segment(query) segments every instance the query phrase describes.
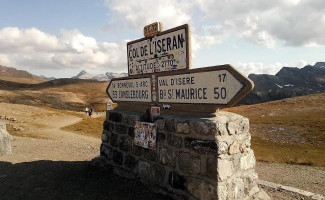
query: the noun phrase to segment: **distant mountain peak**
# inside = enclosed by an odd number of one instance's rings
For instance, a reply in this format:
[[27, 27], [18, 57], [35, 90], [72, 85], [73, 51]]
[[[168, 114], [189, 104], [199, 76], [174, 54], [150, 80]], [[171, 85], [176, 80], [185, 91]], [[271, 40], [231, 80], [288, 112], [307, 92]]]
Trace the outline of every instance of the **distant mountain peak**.
[[325, 92], [325, 62], [318, 62], [313, 66], [311, 65], [307, 65], [302, 68], [292, 67], [283, 67], [276, 75], [254, 74], [250, 74], [248, 77], [253, 81], [255, 86], [252, 92], [247, 96], [239, 103], [244, 104], [251, 104], [264, 102], [286, 98], [297, 96], [305, 95], [322, 92]]
[[318, 62], [316, 63], [315, 63], [314, 67], [321, 68], [321, 69], [325, 69], [325, 62]]
[[85, 74], [89, 74], [84, 70], [83, 70], [76, 76], [81, 76]]
[[90, 74], [84, 70], [82, 70], [77, 76], [71, 77], [74, 79], [91, 79], [101, 81], [107, 81], [113, 79], [111, 78], [116, 78], [123, 77], [127, 76], [127, 73], [119, 73], [107, 72], [104, 74], [100, 74], [94, 75]]

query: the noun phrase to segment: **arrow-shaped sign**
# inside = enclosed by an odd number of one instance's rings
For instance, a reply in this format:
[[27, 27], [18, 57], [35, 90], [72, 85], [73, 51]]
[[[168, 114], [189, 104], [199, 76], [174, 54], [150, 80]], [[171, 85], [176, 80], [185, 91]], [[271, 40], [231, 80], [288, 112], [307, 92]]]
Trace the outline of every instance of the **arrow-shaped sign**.
[[148, 77], [144, 78], [134, 78], [130, 79], [128, 78], [116, 79], [112, 79], [107, 89], [107, 93], [113, 102], [147, 102], [151, 103], [152, 102], [151, 97], [151, 93], [152, 89], [151, 84], [151, 79]]
[[145, 102], [158, 105], [163, 104], [183, 104], [214, 105], [217, 107], [229, 107], [235, 104], [250, 92], [253, 88], [253, 82], [241, 74], [229, 65], [222, 65], [211, 67], [194, 69], [183, 71], [165, 72], [149, 75], [143, 75], [137, 78], [127, 78], [113, 79], [107, 89], [107, 93], [114, 102]]

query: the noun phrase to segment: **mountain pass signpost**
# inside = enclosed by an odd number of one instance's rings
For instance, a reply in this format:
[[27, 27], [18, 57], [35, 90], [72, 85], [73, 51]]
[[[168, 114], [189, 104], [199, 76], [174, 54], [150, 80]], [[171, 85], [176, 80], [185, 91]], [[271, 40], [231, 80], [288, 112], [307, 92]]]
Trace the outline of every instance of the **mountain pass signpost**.
[[213, 115], [217, 108], [229, 107], [237, 103], [253, 89], [253, 82], [241, 74], [230, 65], [222, 65], [204, 68], [190, 69], [190, 56], [189, 52], [190, 46], [188, 31], [188, 25], [184, 25], [164, 32], [157, 32], [158, 35], [148, 37], [128, 43], [128, 53], [129, 75], [128, 77], [112, 79], [107, 89], [107, 93], [113, 102], [118, 103], [118, 108], [121, 109], [137, 111], [144, 111], [152, 106], [158, 107], [162, 108], [162, 113], [201, 115]]
[[[152, 35], [153, 32], [146, 37], [138, 40], [132, 41], [127, 43], [128, 67], [128, 72], [129, 76], [143, 74], [158, 72], [178, 70], [185, 69], [189, 69], [190, 63], [190, 51], [189, 28], [187, 24], [171, 29], [161, 32], [158, 24], [162, 23], [153, 24], [144, 30], [157, 30], [156, 35]], [[157, 28], [150, 29], [152, 26]], [[145, 31], [145, 35], [149, 32]]]

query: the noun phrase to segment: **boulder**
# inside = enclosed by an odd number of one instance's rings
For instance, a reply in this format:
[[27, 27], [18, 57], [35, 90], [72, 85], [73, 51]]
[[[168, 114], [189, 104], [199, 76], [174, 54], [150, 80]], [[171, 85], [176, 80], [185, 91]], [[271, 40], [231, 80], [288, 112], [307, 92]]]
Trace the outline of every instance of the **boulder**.
[[11, 144], [12, 136], [8, 133], [6, 129], [6, 125], [5, 123], [0, 121], [0, 156], [3, 155], [7, 155], [11, 154]]

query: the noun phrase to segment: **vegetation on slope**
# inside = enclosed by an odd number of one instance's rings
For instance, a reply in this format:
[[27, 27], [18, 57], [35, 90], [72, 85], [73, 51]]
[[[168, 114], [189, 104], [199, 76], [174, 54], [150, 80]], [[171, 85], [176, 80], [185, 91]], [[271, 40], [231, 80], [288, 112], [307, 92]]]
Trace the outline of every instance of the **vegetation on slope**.
[[257, 160], [261, 161], [287, 163], [320, 166], [325, 166], [325, 161], [324, 157], [325, 153], [325, 93], [286, 99], [260, 104], [246, 106], [242, 106], [225, 109], [227, 111], [237, 113], [246, 117], [250, 120], [250, 132], [252, 135], [252, 149], [254, 150]]

